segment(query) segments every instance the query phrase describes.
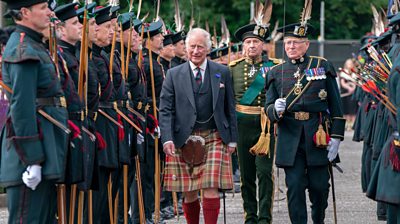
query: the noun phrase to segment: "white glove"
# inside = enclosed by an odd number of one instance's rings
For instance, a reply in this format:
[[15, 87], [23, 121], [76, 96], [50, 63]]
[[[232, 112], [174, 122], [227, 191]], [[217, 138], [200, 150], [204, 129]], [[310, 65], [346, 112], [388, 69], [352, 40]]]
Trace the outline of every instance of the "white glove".
[[157, 126], [154, 131], [155, 135], [156, 133], [159, 139], [161, 137], [161, 133], [160, 128], [161, 127]]
[[33, 190], [35, 190], [38, 185], [41, 181], [41, 168], [43, 168], [39, 165], [30, 165], [30, 167], [29, 165], [24, 173], [23, 172], [22, 179], [25, 184], [25, 185]]
[[395, 132], [394, 131], [392, 135], [396, 138], [398, 139], [399, 137], [399, 133], [400, 132], [396, 131]]
[[137, 136], [137, 144], [140, 145], [144, 142], [144, 136], [142, 134], [138, 133]]
[[332, 162], [337, 156], [339, 148], [340, 142], [341, 142], [340, 139], [332, 138], [331, 139], [328, 144], [327, 151], [328, 149], [328, 153], [327, 157], [330, 162]]
[[285, 111], [286, 105], [286, 99], [284, 98], [280, 98], [276, 100], [274, 106], [275, 110], [278, 114]]

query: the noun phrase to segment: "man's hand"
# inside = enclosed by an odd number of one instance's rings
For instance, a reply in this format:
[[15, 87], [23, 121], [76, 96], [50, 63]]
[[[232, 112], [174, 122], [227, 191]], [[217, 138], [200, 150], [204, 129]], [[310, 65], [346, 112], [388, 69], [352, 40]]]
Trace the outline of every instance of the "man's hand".
[[29, 165], [24, 173], [23, 172], [22, 179], [26, 186], [32, 189], [33, 190], [35, 190], [37, 186], [41, 181], [41, 166], [39, 165], [30, 165], [30, 167]]
[[166, 155], [173, 156], [175, 155], [175, 146], [173, 142], [166, 142], [163, 146], [163, 150]]
[[274, 104], [275, 111], [279, 114], [285, 111], [286, 105], [286, 99], [284, 98], [280, 98], [276, 100]]
[[340, 139], [332, 138], [328, 144], [327, 151], [328, 149], [328, 153], [327, 157], [331, 163], [337, 156], [338, 152], [340, 143]]

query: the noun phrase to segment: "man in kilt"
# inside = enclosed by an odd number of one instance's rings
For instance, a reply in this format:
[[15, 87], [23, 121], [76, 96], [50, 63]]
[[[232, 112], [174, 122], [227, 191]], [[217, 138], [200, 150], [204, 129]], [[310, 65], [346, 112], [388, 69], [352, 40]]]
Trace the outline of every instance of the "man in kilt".
[[160, 124], [163, 147], [166, 157], [166, 165], [164, 175], [164, 189], [168, 191], [184, 192], [183, 210], [188, 224], [199, 223], [200, 204], [198, 198], [199, 190], [203, 188], [203, 197], [202, 204], [205, 223], [217, 223], [220, 206], [218, 189], [226, 190], [233, 188], [231, 162], [231, 153], [235, 151], [237, 139], [237, 128], [235, 110], [235, 103], [230, 73], [227, 67], [205, 59], [211, 47], [210, 34], [201, 28], [195, 28], [188, 32], [186, 46], [189, 61], [169, 70], [163, 85], [160, 98]]

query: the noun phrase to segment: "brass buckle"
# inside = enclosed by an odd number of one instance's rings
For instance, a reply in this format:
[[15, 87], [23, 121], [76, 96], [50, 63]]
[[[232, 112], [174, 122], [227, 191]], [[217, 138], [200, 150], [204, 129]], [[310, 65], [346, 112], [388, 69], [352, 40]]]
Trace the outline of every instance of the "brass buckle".
[[306, 121], [304, 120], [309, 120], [309, 113], [307, 112], [294, 112], [295, 114], [295, 119], [297, 120]]
[[61, 107], [62, 107], [66, 108], [67, 106], [66, 100], [65, 97], [61, 97], [59, 98], [60, 100]]

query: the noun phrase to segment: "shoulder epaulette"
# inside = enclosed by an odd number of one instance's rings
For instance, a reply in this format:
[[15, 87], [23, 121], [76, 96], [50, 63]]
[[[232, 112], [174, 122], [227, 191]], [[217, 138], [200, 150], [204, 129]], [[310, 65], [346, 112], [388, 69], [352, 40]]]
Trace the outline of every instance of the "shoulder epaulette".
[[327, 61], [327, 59], [322, 57], [316, 56], [308, 56], [311, 58], [316, 58], [322, 60]]
[[284, 60], [283, 59], [275, 58], [268, 58], [275, 64], [280, 64], [284, 62]]
[[269, 70], [271, 70], [276, 67], [285, 63], [285, 62], [287, 62], [282, 59], [276, 59], [279, 60], [279, 63], [276, 64], [270, 67]]
[[240, 62], [246, 59], [244, 58], [246, 57], [242, 57], [242, 58], [235, 60], [229, 63], [229, 67], [233, 67], [234, 66]]

